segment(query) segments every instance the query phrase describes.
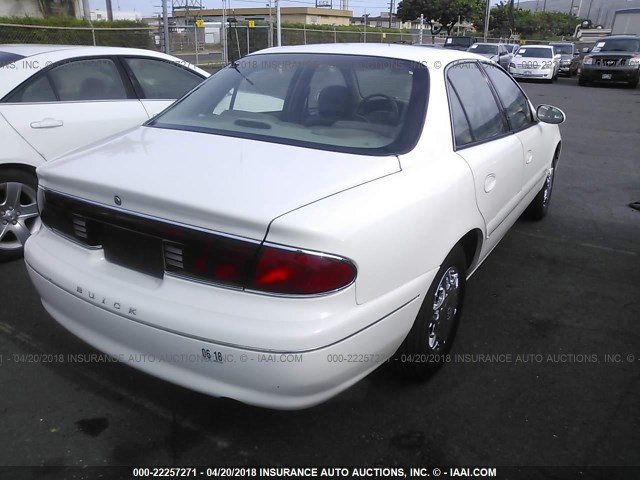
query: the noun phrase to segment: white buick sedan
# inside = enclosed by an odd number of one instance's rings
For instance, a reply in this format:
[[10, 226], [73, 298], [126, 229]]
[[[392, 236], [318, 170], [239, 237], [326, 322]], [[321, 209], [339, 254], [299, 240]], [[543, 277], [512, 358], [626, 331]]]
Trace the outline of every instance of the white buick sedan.
[[450, 348], [461, 314], [466, 281], [525, 210], [536, 219], [547, 213], [562, 142], [557, 124], [564, 120], [563, 112], [546, 104], [534, 109], [515, 81], [492, 61], [470, 53], [399, 45], [329, 45], [271, 48], [243, 58], [220, 71], [173, 106], [143, 126], [39, 167], [38, 201], [44, 227], [26, 242], [25, 263], [47, 311], [64, 327], [98, 349], [157, 377], [201, 392], [266, 407], [296, 410], [326, 401], [386, 362], [404, 375], [421, 379], [433, 374]]
[[0, 152], [0, 261], [20, 257], [26, 239], [41, 226], [36, 207], [36, 179], [35, 168], [43, 163], [69, 151], [141, 124], [161, 111], [209, 76], [206, 72], [177, 58], [146, 50], [122, 48], [48, 45], [6, 45], [0, 45], [0, 137], [2, 141]]

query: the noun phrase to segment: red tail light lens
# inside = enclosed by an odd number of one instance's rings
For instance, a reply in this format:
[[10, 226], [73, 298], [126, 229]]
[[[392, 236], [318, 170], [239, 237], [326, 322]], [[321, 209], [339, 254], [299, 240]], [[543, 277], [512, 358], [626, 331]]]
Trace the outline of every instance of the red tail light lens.
[[245, 288], [265, 292], [288, 295], [308, 295], [325, 293], [337, 290], [346, 286], [354, 281], [356, 274], [356, 268], [350, 261], [338, 257], [303, 251], [286, 249], [279, 247], [264, 245], [259, 253], [255, 273]]

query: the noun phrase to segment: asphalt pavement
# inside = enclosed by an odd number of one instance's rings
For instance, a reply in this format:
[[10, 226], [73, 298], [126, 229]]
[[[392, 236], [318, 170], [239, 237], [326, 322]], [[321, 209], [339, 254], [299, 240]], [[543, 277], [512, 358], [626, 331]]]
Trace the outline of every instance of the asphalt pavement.
[[[429, 381], [418, 384], [397, 380], [386, 366], [328, 402], [308, 410], [289, 412], [266, 410], [201, 395], [164, 382], [108, 360], [61, 328], [43, 309], [20, 260], [0, 265], [0, 421], [0, 465], [47, 466], [36, 473], [42, 478], [64, 478], [63, 466], [147, 465], [320, 466], [640, 466], [640, 213], [627, 205], [640, 199], [640, 89], [578, 87], [576, 79], [561, 78], [556, 84], [523, 83], [533, 102], [554, 104], [565, 111], [569, 120], [562, 126], [563, 148], [548, 218], [541, 222], [519, 221], [472, 278], [468, 286], [465, 311], [449, 363]], [[508, 478], [574, 478], [575, 471], [552, 470], [545, 476], [522, 469]]]

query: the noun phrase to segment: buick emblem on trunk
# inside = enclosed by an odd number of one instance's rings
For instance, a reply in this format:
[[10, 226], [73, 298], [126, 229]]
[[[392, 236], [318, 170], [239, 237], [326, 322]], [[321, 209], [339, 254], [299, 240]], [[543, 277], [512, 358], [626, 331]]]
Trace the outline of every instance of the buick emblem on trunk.
[[116, 195], [115, 197], [114, 195], [114, 201], [116, 205], [120, 206], [122, 203], [122, 201], [120, 197]]

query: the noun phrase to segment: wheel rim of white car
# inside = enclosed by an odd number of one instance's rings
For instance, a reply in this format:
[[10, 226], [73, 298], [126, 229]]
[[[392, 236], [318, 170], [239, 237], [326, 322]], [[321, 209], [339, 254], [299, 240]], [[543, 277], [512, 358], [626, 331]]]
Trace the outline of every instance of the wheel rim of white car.
[[40, 228], [41, 223], [37, 207], [37, 195], [33, 188], [25, 184], [17, 182], [9, 182], [0, 184], [0, 250], [14, 250], [22, 248], [27, 239]]
[[545, 185], [543, 196], [543, 205], [547, 205], [550, 199], [553, 184], [554, 176], [554, 169], [553, 167], [548, 170]]
[[436, 289], [431, 320], [429, 326], [429, 348], [433, 351], [441, 351], [447, 343], [454, 325], [459, 309], [461, 284], [459, 270], [452, 265], [443, 275]]

